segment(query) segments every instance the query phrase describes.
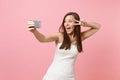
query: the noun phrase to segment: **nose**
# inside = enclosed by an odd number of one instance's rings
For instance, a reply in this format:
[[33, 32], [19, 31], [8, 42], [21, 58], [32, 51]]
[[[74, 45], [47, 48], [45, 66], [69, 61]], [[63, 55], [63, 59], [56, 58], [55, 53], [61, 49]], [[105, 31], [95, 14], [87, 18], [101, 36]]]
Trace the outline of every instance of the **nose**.
[[65, 22], [65, 26], [68, 26], [70, 24], [66, 23]]

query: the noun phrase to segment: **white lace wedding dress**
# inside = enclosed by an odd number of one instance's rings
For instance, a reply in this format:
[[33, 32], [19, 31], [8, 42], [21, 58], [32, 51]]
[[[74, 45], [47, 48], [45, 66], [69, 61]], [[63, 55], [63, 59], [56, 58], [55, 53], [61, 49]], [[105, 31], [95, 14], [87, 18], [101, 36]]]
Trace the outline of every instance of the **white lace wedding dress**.
[[75, 80], [74, 67], [74, 65], [76, 58], [78, 54], [77, 46], [73, 44], [71, 44], [71, 48], [66, 50], [64, 49], [59, 49], [59, 47], [60, 47], [62, 43], [58, 43], [56, 46], [56, 50], [55, 55], [53, 61], [48, 70], [43, 78], [43, 80]]

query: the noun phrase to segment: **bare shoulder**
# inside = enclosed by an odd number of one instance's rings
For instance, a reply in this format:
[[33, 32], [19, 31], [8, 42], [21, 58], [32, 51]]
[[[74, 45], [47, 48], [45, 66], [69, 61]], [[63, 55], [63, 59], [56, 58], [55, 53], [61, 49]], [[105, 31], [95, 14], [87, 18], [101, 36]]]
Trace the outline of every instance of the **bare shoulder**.
[[54, 33], [49, 35], [43, 36], [42, 40], [43, 38], [42, 42], [50, 42], [55, 41], [55, 42], [59, 41], [59, 39], [61, 35], [61, 33], [57, 32]]
[[57, 43], [64, 41], [63, 40], [63, 33], [59, 32], [55, 33], [55, 34], [58, 38], [56, 42]]
[[52, 35], [54, 35], [58, 37], [62, 36], [64, 35], [60, 32], [56, 32]]

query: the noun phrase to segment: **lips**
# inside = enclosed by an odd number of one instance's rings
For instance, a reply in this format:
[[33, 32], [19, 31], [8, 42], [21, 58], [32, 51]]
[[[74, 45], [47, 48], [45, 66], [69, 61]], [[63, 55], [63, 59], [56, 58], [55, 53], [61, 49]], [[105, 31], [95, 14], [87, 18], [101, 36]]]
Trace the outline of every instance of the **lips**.
[[71, 29], [71, 27], [67, 27], [66, 29]]
[[68, 32], [72, 31], [71, 30], [71, 27], [67, 27], [66, 30]]

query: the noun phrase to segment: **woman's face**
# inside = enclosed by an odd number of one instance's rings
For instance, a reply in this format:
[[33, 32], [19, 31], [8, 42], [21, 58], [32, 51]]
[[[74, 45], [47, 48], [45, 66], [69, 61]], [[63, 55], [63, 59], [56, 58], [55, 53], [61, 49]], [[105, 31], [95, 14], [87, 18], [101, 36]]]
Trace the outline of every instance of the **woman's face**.
[[75, 26], [74, 25], [75, 23], [74, 18], [75, 20], [74, 16], [70, 15], [66, 16], [66, 17], [64, 21], [64, 26], [67, 32], [67, 34], [73, 34], [73, 33]]

